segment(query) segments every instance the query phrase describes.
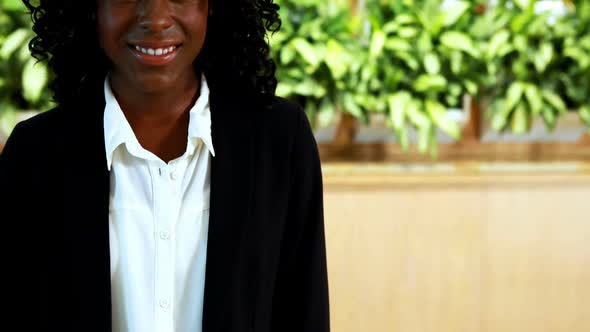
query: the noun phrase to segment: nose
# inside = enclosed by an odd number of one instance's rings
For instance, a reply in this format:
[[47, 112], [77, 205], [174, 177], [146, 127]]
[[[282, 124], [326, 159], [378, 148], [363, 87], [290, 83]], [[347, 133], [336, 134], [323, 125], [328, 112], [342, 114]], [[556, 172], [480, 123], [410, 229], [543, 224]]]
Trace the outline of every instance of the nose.
[[144, 0], [138, 7], [138, 18], [141, 28], [148, 31], [157, 33], [167, 29], [174, 23], [170, 15], [169, 0]]

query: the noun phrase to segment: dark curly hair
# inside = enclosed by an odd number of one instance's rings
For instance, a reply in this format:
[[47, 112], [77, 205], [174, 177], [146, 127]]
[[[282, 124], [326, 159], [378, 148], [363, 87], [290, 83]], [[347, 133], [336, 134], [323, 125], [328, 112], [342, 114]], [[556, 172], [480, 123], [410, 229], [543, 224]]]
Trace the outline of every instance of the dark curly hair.
[[[277, 83], [275, 75], [276, 67], [274, 62], [270, 57], [270, 50], [266, 36], [267, 32], [274, 33], [280, 29], [281, 21], [278, 12], [279, 6], [271, 0], [227, 0], [222, 3], [220, 0], [209, 0], [209, 6], [213, 13], [208, 19], [207, 33], [204, 45], [195, 62], [195, 71], [204, 73], [213, 93], [217, 87], [235, 89], [243, 93], [263, 98], [274, 97]], [[97, 34], [96, 17], [97, 1], [77, 0], [23, 0], [30, 12], [33, 23], [33, 30], [36, 34], [28, 46], [33, 56], [40, 61], [48, 60], [48, 66], [54, 75], [49, 86], [52, 91], [54, 101], [60, 104], [86, 97], [101, 86], [110, 67], [110, 61], [101, 49]], [[86, 60], [80, 62], [80, 57]]]

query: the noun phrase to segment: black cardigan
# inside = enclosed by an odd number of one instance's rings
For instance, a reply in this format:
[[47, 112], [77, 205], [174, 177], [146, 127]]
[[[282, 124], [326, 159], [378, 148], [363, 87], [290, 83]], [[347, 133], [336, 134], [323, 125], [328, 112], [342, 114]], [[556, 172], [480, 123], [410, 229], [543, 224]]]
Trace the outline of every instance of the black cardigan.
[[[210, 213], [203, 315], [203, 332], [225, 331], [230, 332], [329, 332], [329, 309], [323, 213], [322, 177], [317, 147], [307, 118], [299, 106], [276, 97], [264, 104], [236, 95], [215, 95], [210, 96], [213, 142], [216, 153], [211, 162]], [[109, 207], [109, 173], [107, 169], [103, 133], [104, 98], [101, 91], [95, 98], [58, 107], [20, 123], [11, 134], [0, 157], [0, 217], [4, 232], [2, 257], [5, 280], [2, 284], [4, 299], [3, 326], [13, 326], [14, 331], [111, 331], [111, 302], [108, 213]]]

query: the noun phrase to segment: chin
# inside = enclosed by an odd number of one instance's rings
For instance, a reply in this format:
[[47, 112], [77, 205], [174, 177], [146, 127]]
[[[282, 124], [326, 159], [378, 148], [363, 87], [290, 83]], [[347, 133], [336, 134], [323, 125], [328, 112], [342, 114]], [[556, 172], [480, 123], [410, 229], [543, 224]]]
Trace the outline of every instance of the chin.
[[175, 88], [174, 79], [169, 75], [165, 74], [153, 73], [148, 74], [142, 74], [141, 77], [137, 77], [135, 81], [140, 89], [147, 93], [157, 92]]

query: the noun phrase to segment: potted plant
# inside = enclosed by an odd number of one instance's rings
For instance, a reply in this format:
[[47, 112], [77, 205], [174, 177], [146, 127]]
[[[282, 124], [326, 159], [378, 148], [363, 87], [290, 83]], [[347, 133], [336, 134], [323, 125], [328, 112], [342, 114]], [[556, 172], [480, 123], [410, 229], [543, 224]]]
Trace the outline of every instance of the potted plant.
[[0, 142], [4, 141], [16, 124], [18, 122], [37, 113], [41, 110], [45, 110], [51, 107], [50, 95], [46, 88], [48, 80], [48, 72], [44, 63], [39, 63], [30, 55], [28, 44], [33, 36], [31, 28], [30, 17], [27, 13], [24, 5], [19, 0], [0, 0], [0, 127]]
[[[482, 141], [516, 140], [523, 141], [554, 140], [577, 141], [584, 130], [574, 113], [568, 114], [568, 110], [583, 112], [588, 102], [586, 94], [590, 86], [588, 81], [590, 56], [584, 48], [587, 43], [580, 34], [581, 23], [578, 17], [579, 11], [574, 9], [567, 15], [557, 17], [550, 11], [540, 12], [536, 9], [537, 0], [515, 1], [513, 6], [507, 6], [505, 1], [500, 1], [496, 7], [488, 8], [474, 34], [489, 42], [484, 42], [485, 47], [484, 58], [487, 64], [487, 76], [484, 82], [486, 99], [492, 101], [482, 108], [487, 109], [484, 126], [486, 128]], [[564, 132], [555, 130], [560, 118], [564, 121]], [[504, 132], [508, 127], [514, 135]]]
[[[280, 31], [270, 37], [272, 57], [277, 61], [277, 75], [278, 79], [277, 94], [296, 101], [304, 106], [306, 112], [316, 131], [329, 127], [338, 119], [338, 114], [346, 113], [363, 120], [367, 120], [366, 112], [360, 105], [358, 96], [362, 96], [354, 84], [356, 73], [362, 66], [365, 51], [357, 39], [362, 26], [359, 18], [352, 15], [348, 0], [333, 1], [309, 0], [302, 1], [288, 0], [279, 0], [282, 26]], [[332, 137], [336, 128], [331, 127]]]
[[579, 0], [572, 2], [574, 9], [563, 20], [573, 20], [577, 23], [575, 26], [575, 33], [566, 37], [564, 43], [564, 55], [569, 61], [570, 66], [568, 66], [567, 75], [562, 76], [563, 84], [565, 85], [568, 98], [578, 111], [581, 120], [587, 127], [590, 136], [590, 98], [589, 94], [590, 88], [590, 4], [588, 1]]
[[477, 15], [478, 2], [458, 1], [425, 0], [425, 1], [403, 1], [394, 2], [372, 1], [368, 3], [369, 18], [372, 30], [371, 43], [368, 62], [362, 72], [363, 84], [371, 94], [378, 96], [381, 101], [374, 110], [388, 114], [388, 122], [393, 129], [399, 143], [404, 150], [408, 148], [412, 129], [417, 130], [418, 151], [436, 153], [437, 128], [455, 140], [460, 137], [461, 112], [452, 112], [462, 108], [463, 95], [477, 95], [479, 78], [482, 68], [479, 58], [481, 53], [476, 41], [468, 34], [468, 29], [473, 23]]

